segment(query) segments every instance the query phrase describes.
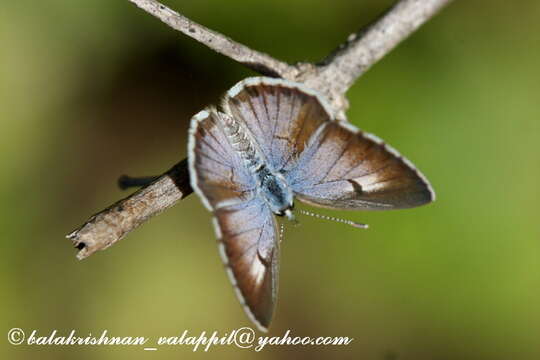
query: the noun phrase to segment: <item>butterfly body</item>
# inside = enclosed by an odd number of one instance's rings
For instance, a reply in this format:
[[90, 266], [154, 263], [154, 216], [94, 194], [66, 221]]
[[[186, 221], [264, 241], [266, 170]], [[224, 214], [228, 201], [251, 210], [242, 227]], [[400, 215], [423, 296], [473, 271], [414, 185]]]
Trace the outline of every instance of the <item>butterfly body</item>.
[[257, 171], [256, 175], [258, 183], [259, 195], [266, 202], [270, 209], [275, 215], [282, 216], [289, 210], [293, 209], [293, 193], [289, 185], [283, 175], [273, 172], [265, 166], [263, 166]]
[[243, 160], [246, 169], [251, 175], [256, 184], [256, 193], [269, 207], [272, 212], [279, 216], [284, 215], [285, 211], [293, 208], [293, 194], [285, 178], [280, 174], [269, 168], [269, 165], [263, 154], [257, 149], [257, 145], [248, 132], [237, 120], [224, 114], [219, 114], [218, 118], [233, 148]]
[[209, 108], [194, 115], [190, 128], [188, 154], [191, 184], [207, 208], [213, 213], [215, 229], [224, 263], [239, 299], [251, 320], [262, 330], [266, 330], [272, 318], [277, 298], [280, 242], [275, 215], [293, 218], [293, 199], [312, 205], [341, 210], [382, 210], [414, 207], [434, 201], [434, 193], [426, 178], [408, 161], [395, 150], [377, 138], [361, 131], [349, 124], [335, 120], [325, 99], [314, 91], [300, 84], [278, 79], [259, 77], [244, 79], [228, 91], [219, 109]]
[[240, 156], [244, 160], [244, 164], [251, 172], [256, 173], [260, 168], [264, 166], [264, 160], [261, 153], [256, 150], [256, 146], [253, 141], [239, 122], [232, 117], [222, 114], [216, 112], [226, 134], [233, 148]]

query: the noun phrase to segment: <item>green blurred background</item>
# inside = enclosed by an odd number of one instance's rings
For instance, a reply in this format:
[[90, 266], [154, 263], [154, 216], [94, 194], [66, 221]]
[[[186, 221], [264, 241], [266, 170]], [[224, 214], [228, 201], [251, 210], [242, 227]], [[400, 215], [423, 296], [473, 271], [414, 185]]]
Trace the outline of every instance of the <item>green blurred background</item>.
[[[281, 335], [289, 328], [297, 336], [353, 336], [352, 345], [340, 347], [271, 347], [256, 355], [261, 358], [454, 359], [540, 359], [540, 236], [538, 214], [539, 186], [540, 2], [534, 1], [497, 1], [456, 1], [365, 74], [348, 93], [351, 105], [348, 115], [352, 123], [385, 139], [413, 161], [430, 179], [439, 197], [434, 204], [413, 210], [371, 213], [332, 213], [372, 225], [367, 232], [306, 217], [300, 227], [287, 229], [283, 245], [278, 309], [269, 335]], [[36, 329], [44, 335], [55, 329], [65, 333], [75, 328], [82, 336], [107, 329], [112, 335], [158, 337], [217, 330], [224, 332], [250, 325], [235, 296], [220, 262], [209, 214], [194, 195], [149, 222], [109, 249], [80, 262], [65, 235], [102, 208], [127, 195], [115, 186], [119, 174], [145, 175], [161, 173], [186, 155], [186, 133], [190, 117], [243, 77], [255, 74], [164, 25], [126, 1], [39, 1], [3, 1], [0, 13], [0, 167], [0, 281], [1, 359], [68, 359], [180, 358], [251, 358], [254, 352], [233, 347], [213, 347], [209, 353], [191, 351], [190, 347], [162, 347], [156, 352], [145, 352], [139, 347], [37, 347], [9, 345], [5, 336], [10, 328]], [[245, 0], [168, 0], [166, 4], [201, 23], [246, 44], [287, 61], [318, 61], [351, 33], [380, 15], [393, 1], [311, 0], [256, 2]]]

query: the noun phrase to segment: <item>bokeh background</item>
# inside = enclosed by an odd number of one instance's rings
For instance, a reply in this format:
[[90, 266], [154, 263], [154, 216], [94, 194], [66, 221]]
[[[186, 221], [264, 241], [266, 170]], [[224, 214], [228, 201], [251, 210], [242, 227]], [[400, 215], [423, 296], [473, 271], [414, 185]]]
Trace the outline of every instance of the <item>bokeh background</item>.
[[[365, 74], [348, 93], [351, 106], [348, 115], [352, 123], [385, 139], [413, 161], [429, 178], [438, 194], [435, 204], [407, 211], [333, 214], [371, 224], [366, 231], [304, 217], [300, 227], [287, 229], [282, 251], [279, 304], [270, 335], [279, 336], [289, 329], [297, 336], [353, 336], [352, 345], [340, 347], [270, 346], [257, 356], [264, 359], [341, 358], [401, 360], [462, 359], [540, 359], [540, 233], [539, 228], [540, 136], [540, 2], [534, 1], [456, 1]], [[81, 336], [107, 329], [113, 335], [151, 337], [180, 335], [186, 328], [195, 336], [204, 330], [225, 332], [250, 324], [240, 307], [220, 262], [209, 214], [194, 195], [155, 218], [106, 251], [79, 262], [66, 235], [93, 214], [127, 194], [115, 186], [119, 174], [149, 175], [163, 172], [186, 155], [186, 133], [190, 117], [239, 80], [254, 73], [174, 31], [126, 1], [36, 1], [2, 1], [0, 16], [0, 316], [1, 324], [0, 357], [4, 359], [40, 359], [211, 358], [252, 358], [254, 353], [231, 346], [193, 353], [190, 347], [162, 347], [156, 352], [145, 352], [139, 347], [37, 347], [8, 345], [6, 335], [13, 326], [45, 335], [54, 329], [66, 333], [75, 328]], [[167, 0], [166, 4], [199, 22], [248, 45], [290, 62], [320, 60], [354, 31], [373, 20], [391, 4], [391, 0], [309, 0], [258, 2], [243, 0]]]

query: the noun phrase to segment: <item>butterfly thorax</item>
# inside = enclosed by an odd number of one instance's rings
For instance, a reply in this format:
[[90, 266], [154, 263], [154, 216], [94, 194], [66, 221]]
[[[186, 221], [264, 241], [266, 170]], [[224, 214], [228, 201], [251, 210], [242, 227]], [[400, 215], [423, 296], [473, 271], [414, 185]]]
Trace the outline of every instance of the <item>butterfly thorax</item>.
[[269, 206], [273, 213], [280, 216], [290, 213], [291, 212], [286, 210], [292, 210], [293, 206], [293, 194], [291, 189], [282, 175], [278, 173], [275, 173], [263, 165], [255, 174], [258, 184], [258, 195], [262, 197]]
[[257, 183], [257, 195], [263, 198], [274, 214], [282, 216], [289, 213], [293, 206], [293, 192], [281, 173], [270, 170], [265, 159], [259, 152], [253, 142], [252, 138], [239, 122], [231, 116], [222, 116], [222, 122], [226, 134], [234, 150], [239, 154], [248, 170], [254, 177]]

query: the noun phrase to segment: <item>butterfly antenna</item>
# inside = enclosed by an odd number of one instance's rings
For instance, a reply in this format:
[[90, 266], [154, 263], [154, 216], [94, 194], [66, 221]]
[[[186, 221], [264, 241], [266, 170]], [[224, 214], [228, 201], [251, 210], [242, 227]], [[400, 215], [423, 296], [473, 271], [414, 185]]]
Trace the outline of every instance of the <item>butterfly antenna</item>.
[[279, 242], [280, 242], [280, 244], [283, 239], [284, 229], [284, 225], [282, 222], [280, 225], [280, 229]]
[[367, 229], [368, 225], [366, 224], [354, 222], [350, 220], [343, 219], [319, 214], [303, 210], [298, 210], [301, 214], [310, 216], [321, 219], [333, 221], [343, 223], [358, 228]]

